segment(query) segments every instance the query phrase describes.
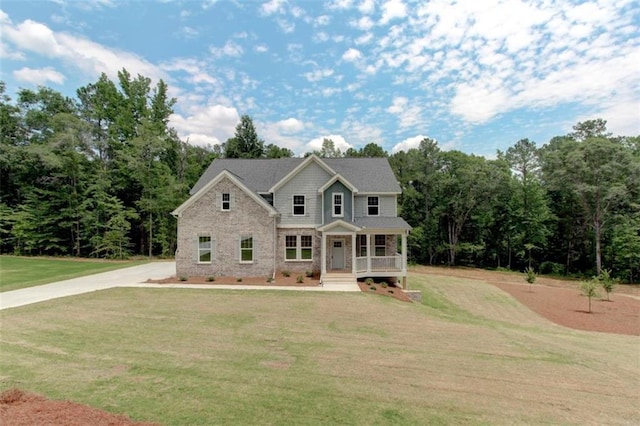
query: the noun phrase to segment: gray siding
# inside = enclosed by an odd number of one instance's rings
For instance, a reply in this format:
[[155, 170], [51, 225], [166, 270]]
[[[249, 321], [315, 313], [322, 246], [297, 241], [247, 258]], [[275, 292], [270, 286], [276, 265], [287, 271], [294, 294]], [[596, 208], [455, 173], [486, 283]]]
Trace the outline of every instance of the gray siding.
[[341, 219], [351, 223], [352, 219], [352, 195], [350, 190], [343, 184], [339, 181], [335, 181], [324, 193], [324, 223], [328, 223], [335, 219], [333, 216], [333, 193], [343, 193], [343, 215]]
[[[396, 196], [392, 195], [379, 195], [379, 216], [384, 217], [397, 217]], [[367, 200], [368, 196], [355, 196], [355, 207], [354, 211], [355, 217], [367, 217]]]
[[[280, 224], [287, 225], [291, 224], [304, 225], [316, 225], [321, 224], [322, 218], [322, 212], [321, 197], [318, 193], [318, 189], [329, 180], [330, 175], [315, 162], [310, 162], [306, 167], [293, 177], [278, 190], [274, 195], [274, 206], [280, 214]], [[293, 216], [292, 203], [293, 195], [303, 195], [306, 197], [305, 216]]]

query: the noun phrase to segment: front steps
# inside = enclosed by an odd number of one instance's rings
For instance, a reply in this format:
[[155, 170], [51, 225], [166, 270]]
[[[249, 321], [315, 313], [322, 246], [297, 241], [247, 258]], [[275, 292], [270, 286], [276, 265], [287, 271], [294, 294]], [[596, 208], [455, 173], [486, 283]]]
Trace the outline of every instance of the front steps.
[[321, 281], [323, 286], [338, 286], [342, 285], [349, 286], [357, 285], [357, 280], [355, 275], [351, 273], [341, 272], [326, 272], [322, 277]]

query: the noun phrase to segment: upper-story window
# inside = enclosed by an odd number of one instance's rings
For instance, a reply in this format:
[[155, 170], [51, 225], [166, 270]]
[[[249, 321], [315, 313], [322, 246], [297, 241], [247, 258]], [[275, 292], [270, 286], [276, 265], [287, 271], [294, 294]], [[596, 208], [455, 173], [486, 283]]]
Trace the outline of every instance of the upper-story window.
[[222, 193], [221, 202], [221, 210], [224, 211], [229, 211], [231, 208], [231, 194], [229, 193]]
[[377, 196], [369, 196], [367, 199], [367, 215], [370, 216], [379, 216], [379, 197]]
[[301, 195], [294, 195], [293, 198], [293, 215], [296, 216], [304, 216], [305, 214], [305, 196]]
[[343, 194], [341, 193], [334, 193], [333, 196], [333, 217], [342, 217], [344, 216], [343, 209]]

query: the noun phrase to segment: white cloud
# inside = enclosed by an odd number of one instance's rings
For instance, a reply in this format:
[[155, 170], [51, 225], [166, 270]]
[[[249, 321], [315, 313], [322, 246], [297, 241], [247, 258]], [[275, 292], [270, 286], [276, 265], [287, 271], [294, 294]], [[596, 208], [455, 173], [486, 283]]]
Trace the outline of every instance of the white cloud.
[[65, 79], [64, 75], [50, 67], [47, 67], [39, 69], [35, 69], [24, 67], [13, 72], [14, 77], [19, 81], [26, 82], [35, 85], [44, 85], [48, 82], [52, 82], [58, 84], [63, 84]]
[[238, 44], [231, 40], [228, 40], [223, 47], [218, 48], [218, 47], [210, 46], [210, 52], [216, 57], [228, 56], [235, 57], [239, 57], [244, 53], [244, 49]]
[[410, 105], [408, 98], [399, 96], [393, 99], [392, 105], [385, 110], [390, 113], [398, 116], [400, 120], [399, 127], [404, 128], [418, 124], [421, 120], [421, 116], [422, 110], [417, 101], [413, 101]]
[[305, 78], [310, 82], [315, 82], [330, 76], [335, 72], [331, 69], [326, 68], [328, 69], [319, 69], [312, 72], [308, 72], [304, 74]]
[[235, 133], [235, 128], [241, 118], [235, 108], [222, 105], [198, 105], [191, 107], [189, 111], [184, 115], [177, 113], [172, 114], [170, 118], [170, 125], [176, 129], [180, 137], [184, 139], [189, 139], [190, 143], [197, 144], [212, 144], [224, 142]]
[[334, 147], [338, 149], [342, 152], [344, 152], [348, 149], [354, 146], [346, 142], [342, 135], [331, 134], [324, 136], [318, 137], [311, 140], [306, 144], [307, 151], [321, 150], [324, 139], [331, 139], [334, 143]]
[[271, 0], [261, 5], [260, 10], [262, 14], [268, 16], [274, 14], [281, 14], [285, 12], [286, 0]]
[[375, 8], [375, 1], [373, 0], [364, 0], [359, 4], [358, 9], [359, 11], [364, 14], [370, 14], [374, 12]]
[[295, 23], [286, 20], [279, 17], [276, 21], [278, 25], [283, 32], [287, 34], [291, 33], [295, 31]]
[[317, 26], [325, 26], [329, 24], [331, 19], [330, 20], [330, 16], [326, 15], [320, 15], [322, 16], [318, 16], [314, 21], [314, 24]]
[[299, 132], [304, 129], [305, 126], [303, 122], [297, 119], [293, 118], [287, 118], [289, 119], [282, 120], [276, 123], [276, 126], [284, 133], [295, 133]]
[[353, 0], [333, 0], [327, 4], [327, 8], [333, 10], [345, 10], [351, 8], [353, 4]]
[[267, 45], [265, 44], [258, 44], [254, 46], [254, 50], [259, 53], [264, 53], [268, 51], [269, 50]]
[[370, 29], [374, 26], [374, 22], [367, 16], [363, 16], [357, 20], [350, 21], [350, 25], [353, 27], [363, 31], [366, 31]]
[[349, 62], [354, 62], [361, 58], [362, 56], [361, 52], [358, 50], [353, 48], [349, 48], [342, 56], [342, 60]]
[[407, 13], [407, 8], [405, 4], [400, 0], [387, 0], [382, 7], [382, 16], [380, 20], [380, 24], [386, 24], [393, 19], [397, 19], [406, 17]]
[[418, 136], [410, 137], [405, 139], [399, 143], [393, 146], [392, 153], [396, 153], [400, 151], [404, 151], [406, 152], [413, 148], [418, 148], [422, 140], [429, 137], [422, 135], [416, 135]]

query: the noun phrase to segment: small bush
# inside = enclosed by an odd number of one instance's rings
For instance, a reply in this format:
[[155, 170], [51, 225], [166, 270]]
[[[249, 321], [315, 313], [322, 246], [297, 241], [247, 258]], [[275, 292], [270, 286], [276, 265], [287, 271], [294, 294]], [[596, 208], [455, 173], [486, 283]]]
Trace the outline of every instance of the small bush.
[[213, 276], [208, 276], [206, 279], [207, 282], [213, 282], [215, 281], [215, 277]]
[[188, 277], [186, 276], [180, 276], [179, 279], [181, 281], [187, 281], [188, 279]]
[[296, 282], [298, 283], [302, 283], [304, 282], [304, 278], [303, 275], [299, 275], [298, 277], [297, 275]]
[[305, 273], [306, 277], [311, 278], [315, 275], [314, 274], [313, 271], [309, 270], [305, 271]]
[[525, 270], [525, 281], [529, 283], [530, 285], [530, 290], [532, 289], [532, 285], [535, 283], [537, 275], [532, 267], [527, 267]]
[[375, 286], [371, 286], [370, 288], [369, 286], [370, 291], [376, 291], [376, 287]]
[[564, 274], [564, 265], [557, 263], [549, 261], [545, 261], [540, 264], [539, 269], [539, 273], [544, 274], [560, 275]]
[[365, 284], [369, 285], [373, 285], [374, 284], [374, 280], [371, 278], [366, 278], [365, 280]]
[[393, 290], [389, 289], [388, 292], [389, 293], [393, 294], [395, 292]]
[[235, 280], [238, 282], [242, 282], [244, 280], [240, 277], [239, 277]]
[[598, 296], [599, 294], [597, 290], [599, 285], [599, 282], [597, 278], [595, 278], [588, 281], [581, 282], [580, 286], [583, 295], [587, 296], [589, 301], [589, 308], [588, 312], [591, 313], [591, 299]]
[[285, 277], [290, 277], [291, 273], [289, 272], [291, 271], [286, 270], [282, 271], [282, 275]]
[[387, 282], [384, 282], [384, 281], [380, 284], [382, 288], [387, 288], [388, 286]]
[[613, 290], [616, 284], [617, 284], [617, 280], [611, 277], [611, 271], [609, 270], [603, 269], [597, 279], [605, 291], [607, 295], [607, 301], [610, 301], [610, 294]]
[[266, 280], [267, 283], [271, 283], [273, 282], [273, 278], [271, 277], [267, 277]]

